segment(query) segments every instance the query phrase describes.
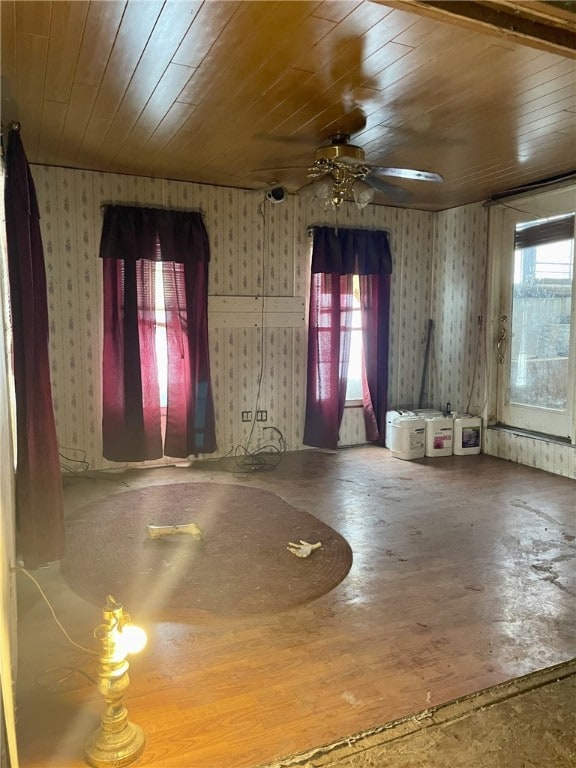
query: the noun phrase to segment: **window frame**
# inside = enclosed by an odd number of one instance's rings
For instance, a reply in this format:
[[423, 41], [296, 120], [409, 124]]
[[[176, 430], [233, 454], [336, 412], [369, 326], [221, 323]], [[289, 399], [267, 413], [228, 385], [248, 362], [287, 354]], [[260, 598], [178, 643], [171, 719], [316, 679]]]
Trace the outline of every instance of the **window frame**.
[[516, 247], [515, 233], [517, 224], [574, 213], [576, 209], [576, 186], [571, 185], [507, 201], [501, 201], [490, 210], [489, 247], [490, 290], [488, 308], [492, 320], [487, 325], [487, 348], [494, 351], [487, 357], [488, 401], [485, 413], [488, 423], [543, 435], [551, 439], [576, 445], [576, 375], [574, 362], [576, 358], [576, 278], [573, 273], [570, 323], [569, 356], [567, 391], [567, 408], [562, 412], [526, 405], [513, 405], [506, 402], [508, 377], [503, 371], [509, 364], [510, 350], [511, 316], [510, 312], [514, 280], [514, 262]]

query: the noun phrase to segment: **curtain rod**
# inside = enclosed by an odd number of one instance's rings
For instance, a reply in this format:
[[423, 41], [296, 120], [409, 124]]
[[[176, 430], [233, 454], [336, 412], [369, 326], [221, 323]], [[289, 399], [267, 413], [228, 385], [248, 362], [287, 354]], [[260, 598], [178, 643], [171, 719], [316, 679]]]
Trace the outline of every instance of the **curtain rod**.
[[320, 227], [326, 227], [331, 228], [337, 231], [340, 229], [359, 229], [365, 231], [379, 231], [387, 233], [385, 234], [390, 234], [389, 230], [385, 230], [378, 227], [351, 227], [338, 225], [322, 224], [315, 225], [307, 225], [306, 232], [308, 237], [313, 237], [314, 229]]
[[141, 201], [133, 203], [124, 201], [120, 202], [101, 202], [100, 207], [102, 215], [107, 207], [124, 207], [171, 211], [182, 212], [188, 213], [193, 212], [198, 213], [205, 217], [205, 211], [201, 208], [184, 208], [165, 205], [151, 204], [142, 203]]
[[565, 174], [515, 188], [505, 192], [496, 194], [487, 199], [484, 203], [484, 207], [490, 207], [515, 198], [535, 195], [551, 188], [558, 189], [568, 186], [576, 182], [576, 170]]

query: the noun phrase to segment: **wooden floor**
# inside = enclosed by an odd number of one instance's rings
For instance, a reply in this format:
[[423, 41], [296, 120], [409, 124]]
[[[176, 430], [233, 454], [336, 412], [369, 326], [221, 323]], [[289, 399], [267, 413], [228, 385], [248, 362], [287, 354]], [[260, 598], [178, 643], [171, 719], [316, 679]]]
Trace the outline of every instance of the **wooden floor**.
[[[576, 639], [576, 484], [571, 480], [485, 456], [448, 457], [405, 462], [392, 458], [387, 450], [369, 447], [329, 454], [315, 451], [287, 454], [277, 469], [240, 478], [220, 470], [218, 462], [204, 462], [201, 466], [134, 471], [97, 480], [77, 479], [66, 482], [67, 512], [104, 495], [164, 482], [246, 483], [278, 493], [283, 499], [316, 515], [348, 538], [355, 560], [347, 577], [334, 591], [307, 605], [266, 617], [192, 623], [162, 622], [148, 627], [149, 647], [131, 662], [131, 684], [125, 700], [131, 720], [145, 729], [146, 749], [136, 765], [157, 768], [241, 768], [257, 766], [324, 744], [573, 657]], [[91, 683], [79, 673], [57, 684], [63, 665], [95, 673], [95, 664], [65, 640], [33, 584], [20, 573], [18, 710], [19, 746], [22, 768], [83, 767], [83, 743], [98, 723], [102, 702]], [[34, 571], [66, 629], [77, 642], [88, 645], [101, 612], [74, 595], [55, 566]], [[139, 606], [126, 606], [136, 621]]]

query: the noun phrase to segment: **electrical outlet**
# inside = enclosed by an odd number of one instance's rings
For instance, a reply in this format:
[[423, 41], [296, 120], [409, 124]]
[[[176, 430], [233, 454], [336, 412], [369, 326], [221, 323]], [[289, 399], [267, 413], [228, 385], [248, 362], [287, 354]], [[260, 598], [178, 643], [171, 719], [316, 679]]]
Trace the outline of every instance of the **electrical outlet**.
[[252, 419], [252, 411], [243, 411], [242, 410], [241, 415], [242, 422], [250, 422]]
[[256, 421], [262, 422], [266, 422], [267, 420], [267, 410], [257, 410], [256, 413]]

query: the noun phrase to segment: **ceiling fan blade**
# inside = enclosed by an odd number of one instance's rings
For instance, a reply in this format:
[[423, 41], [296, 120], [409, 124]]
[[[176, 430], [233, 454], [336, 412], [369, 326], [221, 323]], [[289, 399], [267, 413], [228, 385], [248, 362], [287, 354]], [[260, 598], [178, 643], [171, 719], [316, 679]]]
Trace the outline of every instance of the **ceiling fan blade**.
[[267, 133], [256, 133], [253, 139], [288, 144], [297, 144], [309, 146], [313, 146], [318, 143], [318, 137], [315, 135], [291, 135], [285, 134], [283, 135]]
[[371, 173], [384, 176], [390, 176], [412, 180], [441, 182], [445, 179], [438, 173], [414, 169], [396, 168], [392, 167], [372, 166], [371, 169]]
[[367, 184], [379, 192], [383, 193], [386, 197], [395, 202], [400, 203], [405, 203], [409, 202], [412, 196], [408, 191], [389, 183], [379, 178], [371, 172], [363, 179]]
[[282, 172], [289, 172], [293, 171], [304, 172], [309, 168], [305, 165], [300, 165], [298, 166], [280, 166], [248, 169], [246, 173], [254, 174], [259, 173]]
[[[322, 130], [322, 135], [346, 135], [348, 138], [363, 131], [367, 123], [367, 119], [365, 113], [358, 105], [354, 104], [350, 105], [344, 96], [343, 98], [342, 109], [342, 114], [328, 126], [324, 126]], [[257, 132], [254, 136], [255, 139], [281, 143], [285, 144], [318, 145], [321, 138], [316, 131], [314, 134], [308, 133], [300, 134], [296, 133], [290, 134], [278, 134]]]

